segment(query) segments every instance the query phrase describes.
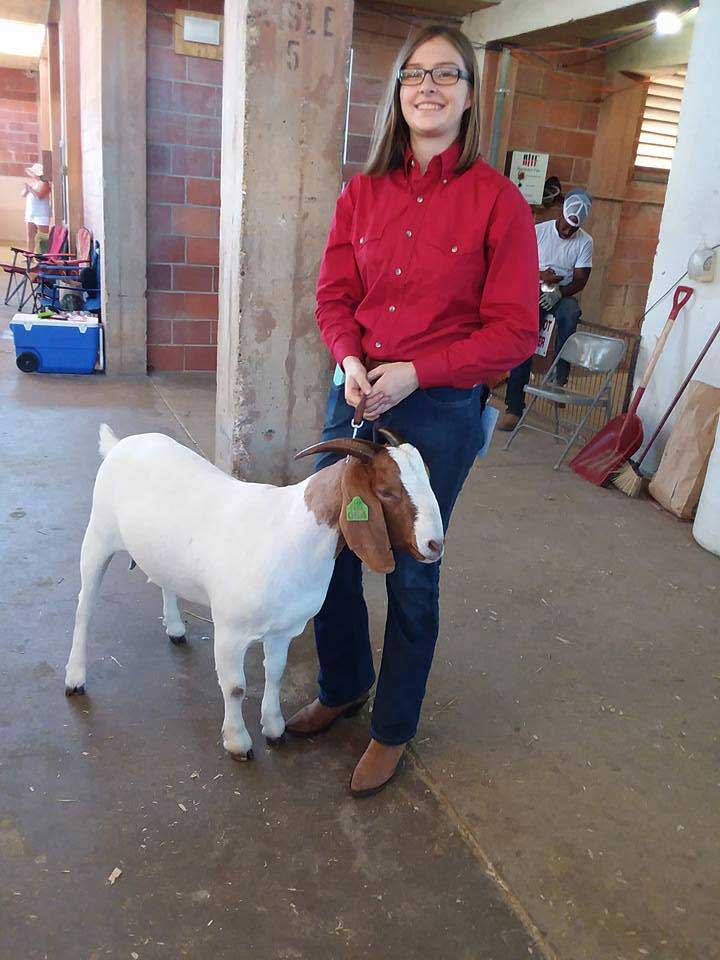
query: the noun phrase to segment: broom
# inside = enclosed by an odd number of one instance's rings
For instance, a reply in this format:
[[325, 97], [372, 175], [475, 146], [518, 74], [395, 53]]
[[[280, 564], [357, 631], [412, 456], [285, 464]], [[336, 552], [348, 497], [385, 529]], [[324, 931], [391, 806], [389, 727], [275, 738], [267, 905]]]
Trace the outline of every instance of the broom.
[[640, 466], [651, 448], [711, 346], [720, 331], [720, 322], [714, 330], [694, 364], [681, 385], [641, 455], [637, 461], [628, 460], [620, 470], [611, 478], [611, 482], [622, 492], [632, 498], [637, 498], [641, 492], [644, 478], [640, 471]]

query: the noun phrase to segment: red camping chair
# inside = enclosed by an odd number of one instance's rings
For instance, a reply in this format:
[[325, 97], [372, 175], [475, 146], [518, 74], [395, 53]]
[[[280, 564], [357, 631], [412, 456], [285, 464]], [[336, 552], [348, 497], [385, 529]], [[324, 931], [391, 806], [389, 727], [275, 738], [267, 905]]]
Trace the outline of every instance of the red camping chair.
[[78, 298], [82, 296], [83, 285], [82, 281], [83, 275], [94, 263], [93, 239], [90, 231], [83, 227], [78, 230], [76, 241], [77, 256], [71, 259], [67, 258], [63, 254], [59, 257], [45, 258], [33, 265], [29, 273], [29, 279], [34, 288], [34, 310], [37, 311], [39, 307], [58, 310], [63, 309], [56, 294], [56, 288], [70, 291], [77, 290]]
[[[34, 300], [34, 287], [31, 275], [33, 261], [46, 257], [62, 257], [67, 244], [68, 230], [65, 226], [56, 225], [50, 228], [48, 240], [48, 249], [46, 254], [37, 254], [33, 251], [28, 251], [21, 248], [11, 247], [14, 256], [12, 264], [0, 264], [4, 272], [8, 274], [8, 282], [4, 302], [8, 306], [13, 298], [17, 296], [20, 312], [30, 300]], [[25, 258], [25, 265], [18, 264], [18, 257]]]
[[34, 259], [43, 264], [63, 265], [68, 267], [89, 264], [91, 257], [93, 235], [87, 227], [79, 227], [76, 236], [75, 254], [60, 252], [53, 252], [49, 249], [45, 254], [35, 254]]
[[57, 284], [65, 289], [81, 288], [81, 272], [92, 264], [92, 233], [84, 226], [77, 231], [76, 240], [76, 254], [36, 255], [37, 263], [33, 264], [28, 273], [28, 278], [33, 289], [35, 311], [42, 305], [55, 299], [52, 294], [52, 288]]

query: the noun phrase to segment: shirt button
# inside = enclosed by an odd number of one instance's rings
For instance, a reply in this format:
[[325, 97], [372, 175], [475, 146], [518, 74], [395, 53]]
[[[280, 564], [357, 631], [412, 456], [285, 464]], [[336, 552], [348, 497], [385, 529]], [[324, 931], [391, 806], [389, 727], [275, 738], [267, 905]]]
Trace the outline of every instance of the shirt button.
[[380, 341], [376, 341], [375, 343], [375, 347], [376, 349], [380, 349], [382, 348], [382, 344]]
[[412, 230], [407, 229], [405, 232], [406, 237], [410, 238], [411, 236], [412, 238]]
[[413, 160], [411, 160], [411, 166], [414, 167], [415, 165], [415, 161]]
[[359, 240], [360, 245], [362, 245], [365, 243], [365, 239], [363, 235]]
[[389, 312], [395, 312], [396, 308], [395, 305], [390, 305], [389, 308]]
[[402, 269], [398, 267], [398, 268], [395, 269], [395, 274], [396, 276], [400, 276], [402, 273]]
[[442, 182], [445, 186], [448, 182], [448, 179], [446, 178], [445, 177], [442, 181]]
[[424, 198], [422, 197], [424, 196], [418, 196], [417, 198], [417, 202], [420, 203], [422, 203]]
[[459, 250], [458, 249], [457, 245], [453, 245], [451, 248], [451, 252], [455, 253]]

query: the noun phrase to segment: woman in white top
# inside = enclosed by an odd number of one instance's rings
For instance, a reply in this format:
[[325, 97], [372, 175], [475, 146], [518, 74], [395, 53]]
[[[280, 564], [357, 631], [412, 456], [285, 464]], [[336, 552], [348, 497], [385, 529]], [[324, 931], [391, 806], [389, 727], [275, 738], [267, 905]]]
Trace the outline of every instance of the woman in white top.
[[51, 206], [50, 197], [51, 189], [50, 184], [45, 178], [42, 164], [37, 163], [25, 169], [30, 181], [25, 182], [21, 196], [26, 198], [25, 216], [27, 236], [27, 247], [28, 251], [34, 251], [36, 238], [38, 231], [47, 235], [49, 227], [51, 214]]

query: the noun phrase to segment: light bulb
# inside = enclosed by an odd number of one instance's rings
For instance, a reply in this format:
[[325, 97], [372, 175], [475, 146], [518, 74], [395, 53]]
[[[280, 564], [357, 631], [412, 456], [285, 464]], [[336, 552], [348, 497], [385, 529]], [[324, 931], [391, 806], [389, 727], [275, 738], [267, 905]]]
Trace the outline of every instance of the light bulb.
[[677, 33], [682, 29], [682, 23], [679, 16], [675, 13], [670, 11], [660, 11], [655, 18], [656, 28], [656, 33], [660, 35], [669, 35]]

